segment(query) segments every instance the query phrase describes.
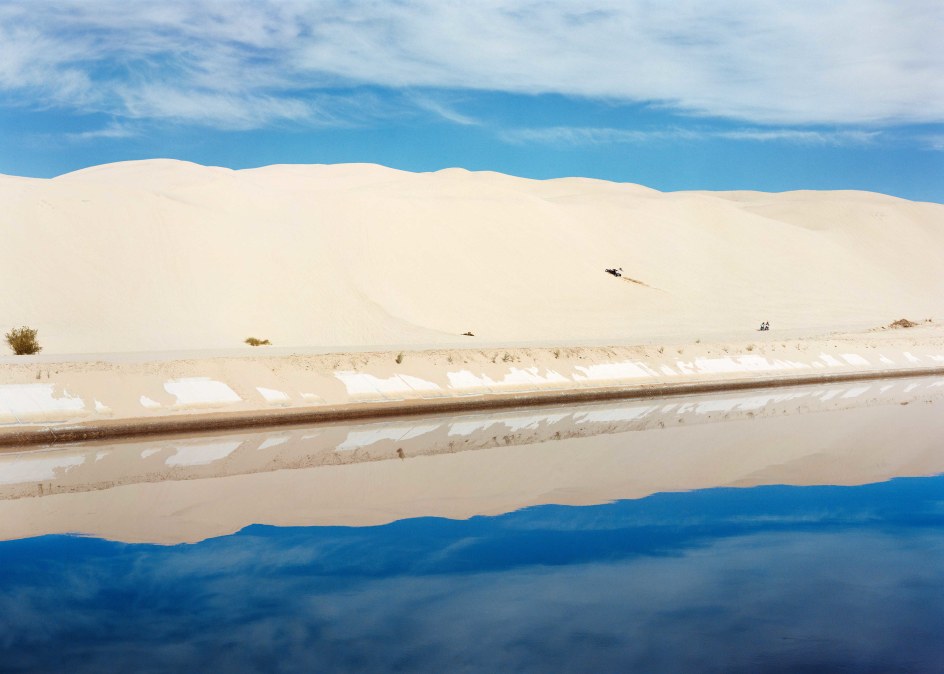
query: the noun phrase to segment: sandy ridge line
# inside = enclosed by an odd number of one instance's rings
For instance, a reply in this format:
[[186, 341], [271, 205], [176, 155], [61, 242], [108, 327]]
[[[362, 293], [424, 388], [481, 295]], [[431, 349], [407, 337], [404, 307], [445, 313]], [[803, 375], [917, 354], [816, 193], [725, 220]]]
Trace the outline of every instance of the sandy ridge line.
[[907, 368], [799, 375], [761, 376], [742, 379], [725, 379], [594, 388], [582, 388], [502, 394], [491, 393], [473, 397], [421, 399], [402, 401], [359, 403], [300, 408], [252, 410], [113, 420], [98, 420], [70, 425], [45, 425], [0, 429], [0, 451], [31, 446], [52, 445], [99, 440], [305, 424], [415, 416], [440, 413], [463, 412], [626, 399], [644, 399], [707, 393], [869, 380], [930, 376], [944, 376], [944, 366]]
[[[899, 318], [944, 317], [944, 204], [920, 204], [864, 192], [735, 193], [659, 192], [633, 185], [576, 179], [537, 181], [498, 174], [455, 171], [412, 173], [372, 165], [297, 165], [228, 172], [170, 159], [109, 164], [55, 180], [0, 182], [0, 268], [8, 280], [0, 297], [3, 331], [22, 324], [36, 328], [45, 354], [114, 354], [248, 349], [243, 340], [251, 336], [280, 345], [323, 345], [343, 349], [465, 349], [477, 343], [512, 345], [715, 339], [771, 321], [779, 335], [844, 326], [881, 326]], [[626, 271], [621, 281], [603, 271], [615, 266]], [[49, 279], [69, 279], [69, 292]]]

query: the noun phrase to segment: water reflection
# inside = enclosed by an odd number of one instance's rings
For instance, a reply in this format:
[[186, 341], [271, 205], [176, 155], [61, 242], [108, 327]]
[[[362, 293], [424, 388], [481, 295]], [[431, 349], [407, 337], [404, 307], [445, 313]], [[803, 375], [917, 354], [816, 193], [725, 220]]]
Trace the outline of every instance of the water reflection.
[[502, 513], [538, 504], [595, 504], [665, 492], [722, 486], [856, 484], [944, 472], [944, 456], [939, 443], [944, 434], [944, 379], [932, 378], [872, 382], [488, 413], [123, 442], [98, 443], [0, 455], [0, 540], [72, 532], [131, 542], [187, 543], [234, 532], [254, 523], [281, 525], [371, 525], [424, 516], [459, 518]]
[[1, 671], [585, 671], [706, 672], [789, 671], [944, 672], [944, 390], [941, 379], [919, 379], [507, 412], [84, 445], [0, 455], [0, 642]]
[[252, 528], [195, 545], [134, 545], [55, 535], [0, 544], [0, 660], [7, 671], [456, 671], [876, 671], [934, 672], [944, 666], [944, 477], [902, 479], [858, 487], [761, 487], [662, 494], [597, 506], [540, 506], [504, 515], [457, 521], [422, 517], [375, 527]]

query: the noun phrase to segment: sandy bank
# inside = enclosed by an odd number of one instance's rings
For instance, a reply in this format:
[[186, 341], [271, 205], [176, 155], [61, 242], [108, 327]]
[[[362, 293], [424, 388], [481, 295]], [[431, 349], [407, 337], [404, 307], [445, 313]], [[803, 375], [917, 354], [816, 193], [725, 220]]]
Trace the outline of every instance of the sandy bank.
[[217, 429], [585, 401], [894, 376], [944, 374], [944, 328], [932, 323], [916, 328], [787, 340], [770, 333], [758, 333], [755, 341], [641, 346], [449, 350], [270, 356], [154, 360], [72, 361], [43, 358], [5, 359], [0, 384], [0, 446], [11, 447], [155, 433], [191, 432]]

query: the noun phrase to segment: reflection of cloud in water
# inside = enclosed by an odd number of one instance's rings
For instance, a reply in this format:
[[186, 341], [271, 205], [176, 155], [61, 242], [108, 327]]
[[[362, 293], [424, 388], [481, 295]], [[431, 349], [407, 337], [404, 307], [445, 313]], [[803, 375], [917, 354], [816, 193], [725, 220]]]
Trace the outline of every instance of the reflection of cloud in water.
[[944, 662], [944, 532], [940, 515], [940, 477], [855, 488], [770, 488], [704, 491], [587, 508], [544, 507], [463, 522], [423, 519], [370, 528], [275, 529], [259, 527], [194, 546], [131, 546], [79, 539], [38, 539], [0, 545], [5, 575], [0, 590], [0, 652], [5, 666], [55, 670], [67, 663], [73, 671], [140, 669], [143, 662], [153, 669], [368, 671], [403, 669], [414, 671], [789, 671], [826, 669], [940, 671]]

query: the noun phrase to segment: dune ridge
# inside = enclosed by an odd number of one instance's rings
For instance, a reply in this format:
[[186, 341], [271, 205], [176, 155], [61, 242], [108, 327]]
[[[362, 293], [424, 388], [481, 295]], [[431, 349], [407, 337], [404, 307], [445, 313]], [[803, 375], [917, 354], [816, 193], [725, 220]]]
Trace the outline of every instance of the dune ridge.
[[[35, 326], [47, 354], [242, 348], [245, 337], [267, 338], [279, 346], [471, 347], [480, 342], [555, 343], [652, 341], [656, 336], [688, 340], [753, 330], [764, 319], [783, 332], [874, 327], [904, 316], [918, 320], [944, 314], [944, 206], [861, 192], [690, 192], [662, 193], [641, 186], [575, 178], [540, 181], [456, 169], [416, 174], [373, 165], [282, 165], [237, 171], [170, 160], [145, 160], [93, 167], [47, 180], [0, 176], [0, 285], [0, 327]], [[641, 284], [604, 274], [613, 265]]]

